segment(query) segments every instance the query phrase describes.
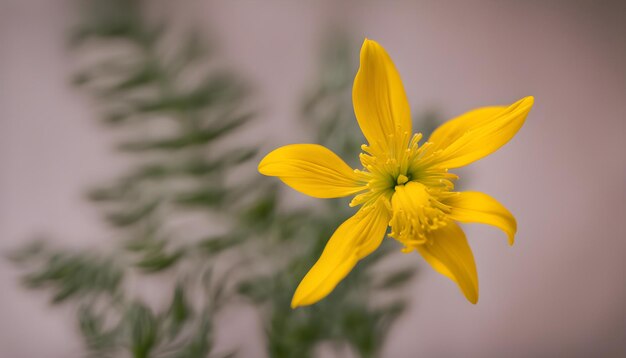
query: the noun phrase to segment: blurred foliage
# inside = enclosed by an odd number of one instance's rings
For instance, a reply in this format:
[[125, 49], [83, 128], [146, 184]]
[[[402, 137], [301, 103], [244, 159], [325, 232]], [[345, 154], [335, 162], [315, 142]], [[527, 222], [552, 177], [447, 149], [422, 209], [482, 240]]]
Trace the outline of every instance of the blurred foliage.
[[253, 118], [254, 113], [247, 107], [248, 89], [232, 72], [226, 71], [214, 57], [212, 50], [197, 34], [147, 17], [144, 4], [131, 0], [91, 0], [79, 2], [82, 22], [71, 33], [71, 49], [78, 67], [72, 82], [83, 92], [89, 94], [101, 115], [101, 123], [116, 135], [116, 149], [129, 161], [126, 173], [87, 193], [87, 197], [100, 211], [114, 238], [97, 248], [84, 250], [61, 249], [42, 244], [44, 240], [29, 244], [13, 253], [12, 259], [24, 269], [23, 280], [28, 287], [45, 288], [52, 292], [52, 303], [70, 302], [77, 307], [78, 325], [89, 356], [178, 357], [221, 356], [213, 351], [214, 314], [236, 294], [228, 280], [236, 262], [226, 256], [244, 240], [235, 238], [228, 203], [235, 202], [235, 189], [229, 187], [228, 176], [256, 154], [256, 148], [239, 145], [228, 150], [214, 144], [228, 138]]
[[[213, 348], [217, 312], [226, 305], [251, 304], [258, 310], [266, 341], [267, 354], [272, 357], [310, 357], [318, 355], [321, 344], [330, 343], [331, 349], [350, 350], [362, 358], [379, 356], [391, 324], [407, 308], [402, 289], [414, 277], [412, 267], [385, 268], [384, 259], [399, 254], [393, 242], [387, 239], [378, 251], [361, 262], [330, 296], [316, 305], [292, 310], [289, 303], [296, 286], [318, 257], [335, 228], [353, 213], [344, 200], [329, 200], [317, 207], [293, 208], [283, 198], [283, 188], [256, 172], [257, 147], [232, 138], [251, 126], [254, 115], [247, 86], [215, 59], [215, 51], [197, 33], [146, 17], [145, 4], [137, 0], [81, 0], [82, 22], [71, 34], [72, 51], [79, 65], [72, 82], [82, 91], [89, 94], [101, 114], [101, 123], [116, 135], [115, 149], [129, 162], [126, 173], [88, 192], [87, 197], [100, 212], [115, 238], [96, 248], [79, 250], [51, 247], [45, 238], [25, 245], [11, 254], [11, 259], [24, 270], [23, 280], [27, 287], [49, 289], [53, 303], [69, 302], [74, 306], [87, 357], [205, 357], [238, 355], [236, 351], [219, 353]], [[326, 145], [347, 159], [355, 159], [363, 140], [353, 115], [350, 92], [353, 75], [356, 71], [358, 48], [343, 36], [333, 35], [323, 48], [321, 69], [317, 81], [302, 101], [302, 120], [315, 137], [312, 141]]]

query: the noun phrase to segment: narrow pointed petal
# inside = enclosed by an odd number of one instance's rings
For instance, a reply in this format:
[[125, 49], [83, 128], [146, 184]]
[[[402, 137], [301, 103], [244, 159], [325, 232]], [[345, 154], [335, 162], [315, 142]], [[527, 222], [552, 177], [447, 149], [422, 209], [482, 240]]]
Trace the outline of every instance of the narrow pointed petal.
[[534, 102], [534, 98], [530, 96], [522, 99], [507, 107], [488, 107], [475, 110], [467, 113], [445, 123], [432, 134], [428, 141], [433, 143], [429, 149], [432, 152], [440, 150], [437, 161], [440, 166], [447, 168], [457, 168], [474, 162], [496, 151], [510, 140], [522, 126]]
[[318, 198], [333, 198], [346, 196], [356, 193], [365, 189], [364, 184], [357, 175], [343, 160], [330, 150], [320, 145], [310, 144], [295, 144], [281, 147], [269, 153], [259, 164], [258, 169], [261, 174], [278, 177], [289, 186], [298, 191], [307, 195]]
[[484, 107], [472, 110], [450, 120], [438, 127], [431, 135], [427, 141], [432, 143], [428, 150], [435, 151], [440, 149], [444, 149], [457, 140], [473, 127], [480, 126], [504, 111], [508, 107], [504, 106], [494, 106], [490, 107]]
[[326, 297], [353, 268], [357, 262], [377, 249], [381, 243], [387, 230], [389, 219], [388, 209], [380, 202], [363, 208], [353, 216], [340, 225], [328, 242], [321, 256], [297, 287], [291, 303], [292, 308], [313, 304]]
[[391, 59], [383, 47], [374, 41], [366, 39], [362, 46], [360, 54], [360, 66], [353, 85], [353, 100], [354, 110], [360, 127], [370, 146], [386, 148], [389, 140], [389, 136], [396, 134], [398, 130], [402, 133], [412, 133], [412, 128], [410, 110], [408, 102], [400, 76]]
[[435, 231], [431, 232], [431, 242], [418, 246], [417, 250], [430, 265], [438, 272], [456, 282], [468, 301], [474, 304], [478, 302], [478, 280], [474, 258], [463, 231], [458, 225], [451, 221], [447, 225]]
[[451, 211], [448, 216], [454, 220], [467, 223], [480, 223], [494, 226], [500, 229], [507, 234], [509, 245], [513, 245], [517, 226], [516, 221], [512, 214], [501, 204], [494, 198], [486, 194], [478, 192], [461, 192], [456, 195], [446, 199], [445, 203], [451, 207]]

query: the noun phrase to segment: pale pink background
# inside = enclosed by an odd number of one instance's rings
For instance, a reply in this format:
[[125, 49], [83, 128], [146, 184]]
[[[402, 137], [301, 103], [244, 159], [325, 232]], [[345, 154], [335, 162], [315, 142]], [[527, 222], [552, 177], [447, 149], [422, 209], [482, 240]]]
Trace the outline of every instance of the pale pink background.
[[[317, 52], [324, 29], [332, 23], [340, 23], [358, 38], [374, 38], [386, 47], [401, 72], [413, 109], [438, 108], [449, 117], [478, 106], [507, 103], [530, 94], [537, 100], [524, 128], [508, 146], [469, 169], [470, 189], [484, 191], [500, 199], [516, 215], [520, 227], [516, 245], [509, 249], [501, 232], [477, 226], [468, 230], [478, 266], [481, 294], [479, 305], [469, 305], [452, 283], [428, 270], [416, 255], [415, 262], [425, 269], [410, 290], [415, 305], [393, 328], [384, 357], [626, 357], [626, 236], [623, 223], [626, 218], [626, 2], [524, 1], [305, 1], [153, 1], [154, 14], [172, 14], [182, 21], [189, 19], [217, 37], [223, 55], [255, 84], [261, 102], [266, 104], [263, 121], [287, 130], [265, 131], [266, 141], [276, 144], [306, 140], [307, 134], [297, 125], [297, 101], [317, 70]], [[94, 209], [80, 198], [83, 189], [113, 176], [125, 163], [110, 150], [111, 136], [95, 124], [94, 112], [84, 97], [68, 86], [67, 79], [74, 67], [64, 45], [67, 27], [76, 19], [67, 0], [0, 0], [0, 249], [6, 250], [37, 233], [53, 233], [62, 244], [85, 246], [100, 245], [109, 238]], [[16, 272], [7, 262], [0, 262], [0, 357], [80, 357], [81, 348], [68, 308], [50, 309], [46, 297], [17, 287]], [[263, 357], [254, 317], [231, 312], [220, 328], [219, 344], [224, 347], [241, 345], [244, 357]]]

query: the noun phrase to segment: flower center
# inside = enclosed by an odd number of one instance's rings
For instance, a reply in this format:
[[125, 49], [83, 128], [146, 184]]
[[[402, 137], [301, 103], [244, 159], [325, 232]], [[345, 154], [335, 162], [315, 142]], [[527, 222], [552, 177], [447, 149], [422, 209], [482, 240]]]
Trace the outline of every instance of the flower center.
[[359, 205], [369, 205], [381, 197], [385, 197], [389, 204], [398, 186], [407, 186], [413, 183], [419, 183], [428, 188], [432, 192], [451, 191], [454, 186], [452, 181], [456, 179], [456, 175], [447, 172], [446, 168], [441, 168], [433, 164], [433, 154], [425, 150], [430, 146], [428, 142], [421, 146], [418, 144], [422, 137], [419, 132], [411, 137], [409, 133], [397, 131], [396, 133], [388, 136], [388, 142], [384, 145], [362, 146], [363, 153], [359, 155], [364, 170], [355, 170], [362, 182], [367, 183], [367, 191], [355, 196], [350, 203], [351, 207]]
[[412, 251], [416, 247], [427, 242], [429, 237], [428, 233], [446, 225], [447, 221], [446, 215], [449, 211], [448, 207], [440, 202], [435, 196], [431, 194], [426, 186], [417, 182], [408, 182], [406, 185], [397, 185], [391, 200], [392, 214], [392, 218], [390, 222], [392, 229], [390, 236], [405, 245], [405, 252]]
[[409, 178], [406, 176], [402, 174], [400, 174], [397, 178], [396, 182], [397, 182], [398, 185], [402, 185], [409, 181]]

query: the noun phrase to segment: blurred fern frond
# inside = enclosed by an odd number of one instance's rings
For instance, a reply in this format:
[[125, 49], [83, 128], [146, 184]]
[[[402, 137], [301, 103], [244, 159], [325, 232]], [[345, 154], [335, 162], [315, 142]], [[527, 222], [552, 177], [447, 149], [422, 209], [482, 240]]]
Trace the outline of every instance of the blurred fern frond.
[[[216, 145], [248, 123], [254, 115], [247, 101], [248, 89], [238, 77], [216, 61], [211, 48], [202, 41], [197, 32], [175, 29], [166, 22], [158, 22], [147, 17], [144, 2], [131, 0], [91, 0], [81, 3], [81, 23], [71, 34], [71, 49], [79, 68], [71, 81], [81, 90], [89, 95], [101, 114], [103, 125], [115, 130], [117, 148], [130, 162], [128, 172], [89, 192], [87, 197], [98, 209], [116, 237], [106, 248], [77, 251], [32, 243], [16, 251], [12, 258], [24, 269], [23, 279], [28, 287], [49, 289], [54, 303], [70, 302], [77, 307], [78, 325], [89, 355], [99, 356], [168, 357], [205, 357], [213, 354], [214, 314], [234, 293], [224, 277], [232, 271], [230, 260], [221, 259], [244, 240], [224, 240], [235, 236], [226, 207], [233, 199], [234, 191], [227, 178], [230, 172], [255, 155], [257, 149], [240, 145], [227, 149]], [[151, 297], [141, 289], [151, 276], [158, 277], [159, 297]]]

